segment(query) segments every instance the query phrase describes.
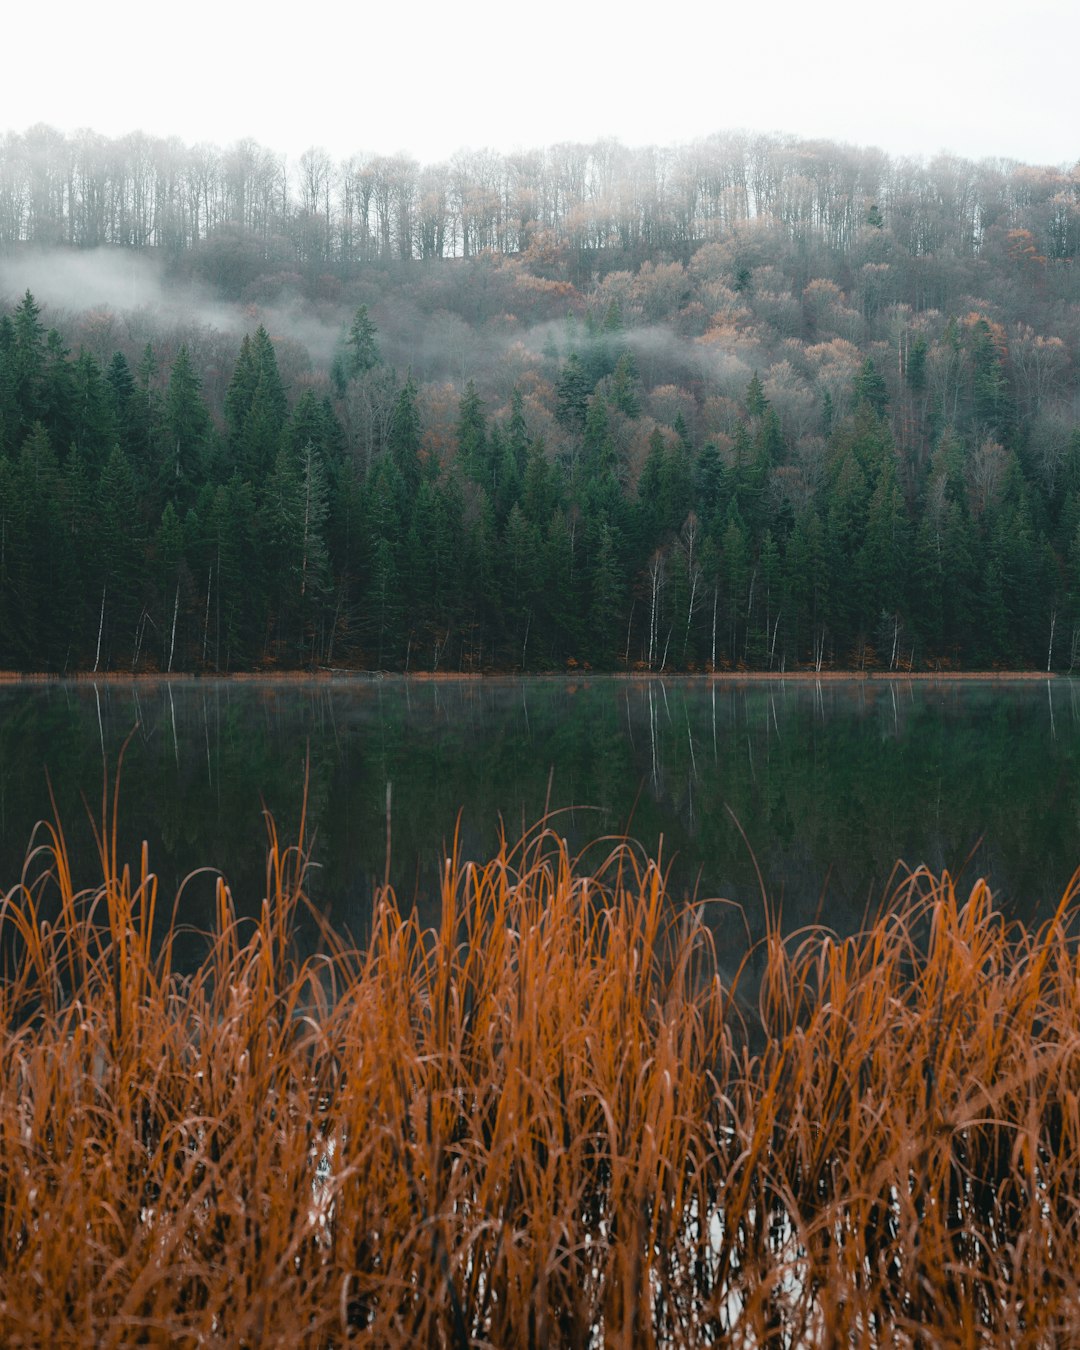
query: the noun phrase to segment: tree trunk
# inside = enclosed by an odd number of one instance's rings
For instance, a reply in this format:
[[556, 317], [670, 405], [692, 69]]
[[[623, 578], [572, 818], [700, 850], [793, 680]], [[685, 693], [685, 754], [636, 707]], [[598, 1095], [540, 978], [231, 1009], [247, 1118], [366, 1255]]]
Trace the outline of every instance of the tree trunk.
[[97, 673], [99, 666], [105, 608], [106, 590], [106, 585], [104, 583], [103, 588], [95, 657], [93, 672]]
[[177, 583], [174, 602], [174, 611], [171, 629], [170, 645], [167, 669], [167, 673], [171, 673], [173, 665], [176, 631], [178, 615], [179, 593], [179, 580]]

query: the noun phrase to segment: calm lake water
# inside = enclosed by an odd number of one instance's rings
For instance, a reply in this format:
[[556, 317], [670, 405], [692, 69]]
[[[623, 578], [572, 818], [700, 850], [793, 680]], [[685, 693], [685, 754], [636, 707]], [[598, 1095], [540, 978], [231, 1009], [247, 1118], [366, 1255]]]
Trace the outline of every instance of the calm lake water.
[[[387, 784], [392, 784], [392, 882], [432, 919], [439, 860], [461, 812], [463, 856], [485, 857], [495, 845], [500, 818], [513, 838], [550, 808], [561, 811], [553, 823], [577, 850], [597, 837], [626, 832], [671, 862], [674, 891], [739, 901], [754, 935], [764, 926], [755, 862], [789, 929], [820, 918], [846, 932], [885, 894], [896, 860], [988, 876], [1003, 904], [1027, 919], [1047, 913], [1080, 861], [1080, 682], [728, 682], [590, 679], [575, 682], [538, 679], [430, 683], [399, 680], [41, 684], [0, 686], [0, 889], [17, 882], [35, 820], [51, 816], [48, 779], [75, 855], [78, 881], [94, 882], [93, 840], [83, 797], [100, 819], [103, 762], [112, 770], [127, 737], [120, 792], [120, 847], [135, 863], [144, 837], [168, 898], [193, 870], [209, 866], [225, 872], [242, 910], [255, 912], [264, 889], [264, 803], [287, 839], [296, 829], [309, 757], [309, 821], [314, 830], [315, 894], [339, 922], [363, 934], [373, 888], [385, 874]], [[181, 917], [197, 924], [208, 921], [213, 880], [203, 874], [188, 885]]]

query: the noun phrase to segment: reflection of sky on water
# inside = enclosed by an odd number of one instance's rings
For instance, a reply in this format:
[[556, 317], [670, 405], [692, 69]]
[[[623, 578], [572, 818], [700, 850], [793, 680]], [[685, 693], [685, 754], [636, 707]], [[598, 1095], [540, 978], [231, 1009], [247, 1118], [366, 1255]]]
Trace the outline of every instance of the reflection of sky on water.
[[[362, 928], [372, 888], [384, 876], [387, 784], [391, 784], [391, 875], [400, 895], [431, 913], [440, 857], [460, 815], [462, 852], [480, 858], [494, 847], [500, 820], [512, 839], [552, 808], [554, 826], [576, 850], [604, 835], [627, 831], [670, 863], [674, 891], [739, 900], [757, 933], [763, 910], [754, 863], [789, 929], [820, 917], [847, 930], [883, 895], [897, 859], [984, 876], [1025, 915], [1057, 898], [1080, 857], [1080, 686], [1075, 682], [728, 682], [587, 680], [221, 682], [36, 684], [0, 686], [0, 885], [15, 883], [34, 821], [50, 815], [47, 767], [83, 882], [92, 882], [92, 841], [82, 796], [100, 816], [103, 753], [111, 766], [128, 735], [121, 786], [121, 845], [134, 861], [144, 837], [168, 897], [192, 869], [212, 864], [227, 873], [241, 909], [254, 910], [264, 889], [264, 802], [287, 839], [296, 828], [309, 755], [309, 825], [314, 830], [315, 892], [339, 919]], [[184, 914], [205, 921], [213, 882], [202, 876], [189, 885]]]

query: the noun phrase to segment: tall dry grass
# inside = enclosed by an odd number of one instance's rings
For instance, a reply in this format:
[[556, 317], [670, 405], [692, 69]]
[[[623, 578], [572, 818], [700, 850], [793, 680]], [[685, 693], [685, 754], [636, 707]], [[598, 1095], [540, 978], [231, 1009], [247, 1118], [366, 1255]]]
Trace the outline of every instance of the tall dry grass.
[[224, 882], [204, 961], [181, 971], [145, 851], [135, 870], [120, 863], [114, 827], [101, 830], [99, 884], [77, 890], [60, 829], [42, 828], [23, 877], [0, 907], [0, 1344], [12, 1346], [650, 1345], [1063, 1345], [1076, 1343], [1080, 1316], [1080, 982], [1070, 894], [1037, 934], [1005, 924], [980, 883], [962, 900], [950, 879], [915, 873], [867, 933], [841, 941], [820, 930], [789, 940], [772, 930], [758, 956], [754, 1007], [722, 980], [702, 907], [673, 905], [658, 867], [618, 842], [594, 867], [574, 862], [551, 829], [537, 831], [480, 866], [447, 859], [439, 930], [427, 931], [386, 892], [379, 897], [369, 940], [355, 951], [323, 925], [318, 956], [300, 955], [298, 924], [320, 922], [306, 906], [304, 850], [269, 839], [266, 900], [256, 921], [239, 921]]

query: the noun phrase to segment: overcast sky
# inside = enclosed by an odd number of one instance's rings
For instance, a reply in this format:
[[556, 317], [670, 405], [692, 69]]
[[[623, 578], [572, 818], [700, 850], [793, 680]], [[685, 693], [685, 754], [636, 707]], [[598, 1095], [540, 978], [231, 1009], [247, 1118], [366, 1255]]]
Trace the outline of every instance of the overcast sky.
[[628, 145], [679, 143], [736, 127], [880, 146], [892, 154], [932, 156], [942, 149], [973, 158], [1004, 156], [1035, 163], [1075, 163], [1080, 157], [1076, 64], [1080, 48], [1079, 0], [912, 0], [893, 6], [850, 0], [818, 6], [803, 2], [618, 5], [572, 0], [383, 4], [242, 6], [234, 0], [187, 0], [182, 6], [115, 0], [103, 6], [57, 0], [52, 4], [10, 5], [3, 21], [5, 64], [0, 79], [0, 130], [21, 130], [42, 121], [66, 131], [87, 126], [114, 137], [134, 129], [225, 145], [247, 135], [292, 157], [314, 144], [340, 157], [356, 152], [406, 152], [431, 163], [467, 146], [511, 150], [614, 135]]

